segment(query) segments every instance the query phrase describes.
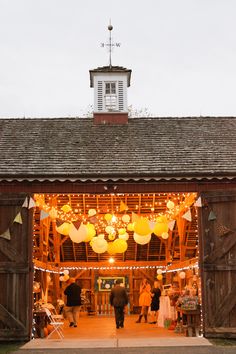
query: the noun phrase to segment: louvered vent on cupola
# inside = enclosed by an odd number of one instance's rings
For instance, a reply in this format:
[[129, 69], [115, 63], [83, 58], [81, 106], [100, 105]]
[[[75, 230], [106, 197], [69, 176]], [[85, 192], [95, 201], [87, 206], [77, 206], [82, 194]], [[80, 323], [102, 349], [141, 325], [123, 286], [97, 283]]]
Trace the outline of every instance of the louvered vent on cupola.
[[127, 88], [130, 86], [130, 82], [131, 70], [122, 67], [114, 66], [109, 66], [107, 67], [103, 67], [92, 70], [90, 70], [90, 83], [91, 87], [94, 87], [94, 122], [99, 124], [100, 123], [106, 123], [123, 124], [128, 122]]

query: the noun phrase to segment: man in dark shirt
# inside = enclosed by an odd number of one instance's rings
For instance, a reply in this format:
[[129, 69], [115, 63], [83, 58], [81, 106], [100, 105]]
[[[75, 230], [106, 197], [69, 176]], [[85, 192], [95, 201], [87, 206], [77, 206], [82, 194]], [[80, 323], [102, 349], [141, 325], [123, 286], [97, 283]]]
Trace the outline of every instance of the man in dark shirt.
[[117, 279], [116, 284], [114, 288], [112, 288], [110, 295], [110, 302], [111, 306], [114, 306], [115, 315], [116, 327], [117, 329], [121, 327], [122, 329], [124, 326], [124, 309], [125, 307], [128, 303], [128, 296], [126, 291], [124, 287], [120, 285], [123, 281], [121, 279]]
[[68, 281], [68, 285], [65, 290], [64, 293], [67, 297], [67, 302], [65, 308], [64, 306], [64, 311], [65, 315], [69, 321], [70, 322], [69, 326], [72, 327], [77, 327], [77, 323], [79, 316], [80, 309], [81, 303], [81, 289], [79, 285], [75, 283], [75, 278], [70, 278]]

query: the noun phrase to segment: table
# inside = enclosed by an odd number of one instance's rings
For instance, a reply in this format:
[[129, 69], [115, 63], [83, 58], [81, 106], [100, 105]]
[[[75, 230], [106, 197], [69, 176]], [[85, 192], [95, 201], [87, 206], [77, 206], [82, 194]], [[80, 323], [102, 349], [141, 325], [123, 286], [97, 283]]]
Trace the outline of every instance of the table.
[[178, 307], [177, 311], [180, 312], [182, 318], [183, 324], [183, 326], [186, 326], [186, 336], [193, 337], [191, 336], [196, 336], [199, 334], [200, 326], [200, 311], [199, 309], [193, 310], [186, 310], [179, 308]]

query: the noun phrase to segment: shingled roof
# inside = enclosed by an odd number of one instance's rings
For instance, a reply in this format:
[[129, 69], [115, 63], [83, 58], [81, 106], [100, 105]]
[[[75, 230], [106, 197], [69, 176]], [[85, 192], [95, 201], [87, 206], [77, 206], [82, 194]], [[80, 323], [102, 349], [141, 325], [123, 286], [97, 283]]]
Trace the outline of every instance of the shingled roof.
[[124, 125], [94, 125], [92, 118], [68, 118], [0, 119], [0, 176], [1, 180], [28, 179], [74, 180], [125, 179], [153, 179], [236, 178], [236, 117], [192, 117], [190, 118], [134, 118]]

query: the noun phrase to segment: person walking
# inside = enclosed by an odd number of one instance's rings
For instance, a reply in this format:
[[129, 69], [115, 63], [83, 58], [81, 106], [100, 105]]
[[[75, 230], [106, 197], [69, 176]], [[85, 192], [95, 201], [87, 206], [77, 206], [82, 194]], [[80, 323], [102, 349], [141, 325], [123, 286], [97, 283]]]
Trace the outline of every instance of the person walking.
[[77, 323], [78, 321], [81, 303], [81, 287], [77, 284], [76, 283], [76, 279], [71, 277], [68, 281], [68, 285], [63, 293], [67, 296], [67, 300], [66, 305], [64, 308], [64, 313], [66, 317], [69, 321], [69, 327], [77, 327]]
[[128, 303], [128, 296], [126, 290], [122, 285], [121, 287], [122, 280], [117, 278], [116, 282], [115, 287], [112, 288], [110, 295], [110, 305], [114, 307], [115, 315], [116, 328], [123, 328], [124, 326], [124, 311], [125, 307]]
[[151, 291], [151, 295], [152, 299], [151, 303], [151, 307], [152, 321], [148, 323], [152, 324], [156, 324], [158, 319], [158, 314], [160, 302], [160, 298], [161, 294], [160, 285], [158, 281], [156, 279], [154, 282], [154, 285]]
[[136, 322], [136, 323], [140, 323], [143, 316], [144, 316], [145, 322], [146, 324], [147, 322], [147, 320], [148, 310], [151, 303], [151, 287], [146, 278], [144, 278], [140, 286], [139, 307], [140, 305], [141, 309], [141, 314], [140, 314], [138, 319]]

